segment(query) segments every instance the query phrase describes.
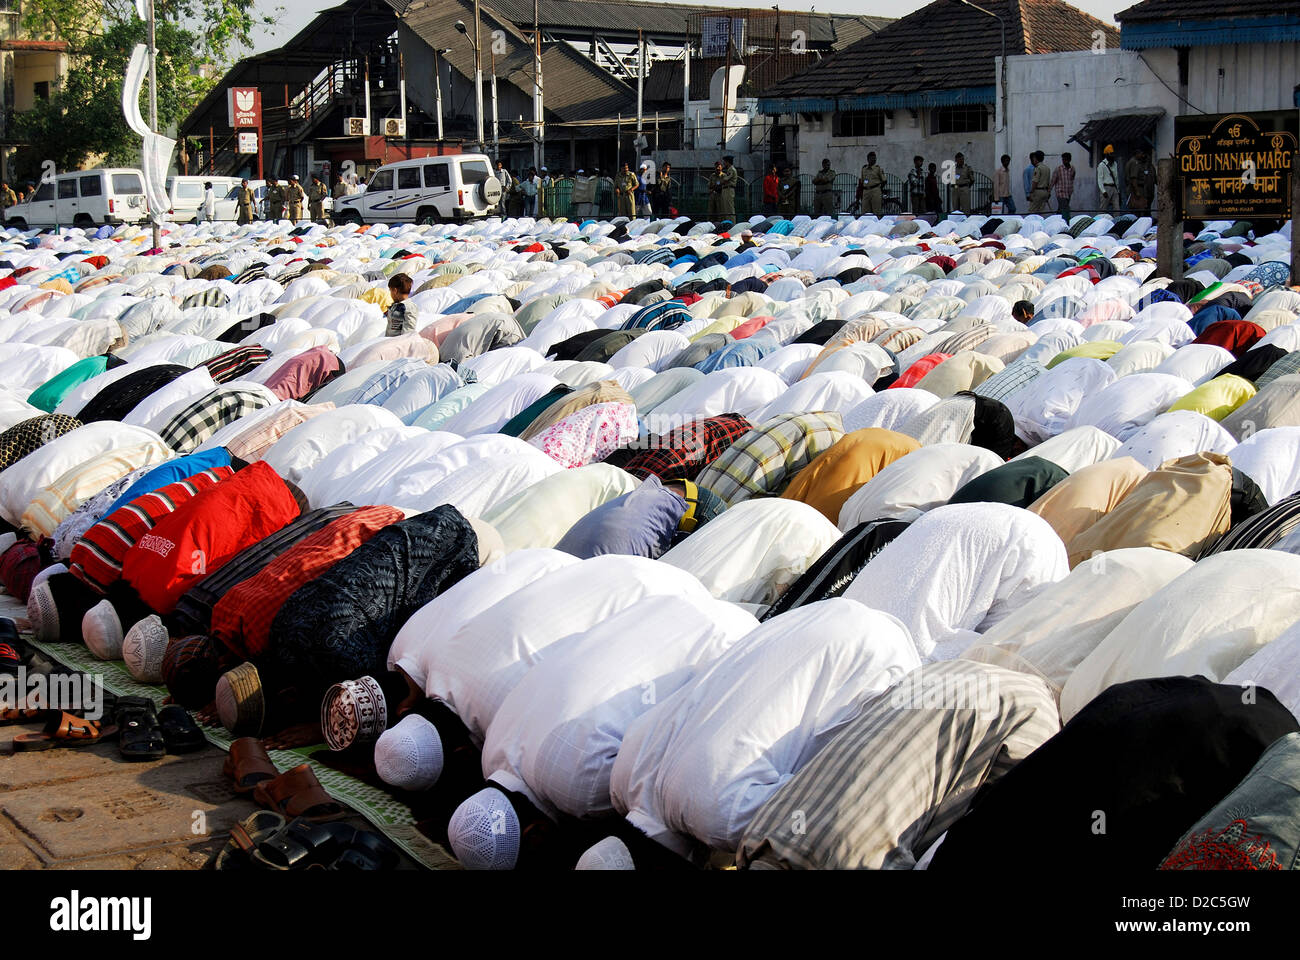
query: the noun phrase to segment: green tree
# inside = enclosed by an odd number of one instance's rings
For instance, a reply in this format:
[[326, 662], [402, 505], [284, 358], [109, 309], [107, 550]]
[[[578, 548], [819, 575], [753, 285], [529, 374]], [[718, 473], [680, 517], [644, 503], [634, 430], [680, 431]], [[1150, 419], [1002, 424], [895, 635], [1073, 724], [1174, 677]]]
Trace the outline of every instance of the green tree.
[[[14, 119], [13, 135], [29, 144], [17, 152], [13, 160], [18, 177], [31, 178], [45, 158], [54, 160], [58, 169], [76, 169], [92, 156], [112, 165], [138, 165], [141, 143], [127, 126], [121, 110], [122, 82], [133, 47], [146, 41], [146, 25], [138, 18], [134, 4], [125, 0], [34, 0], [23, 5], [23, 26], [28, 34], [67, 41], [70, 61], [67, 75], [48, 101]], [[155, 3], [159, 129], [165, 131], [185, 117], [218, 80], [201, 76], [202, 69], [221, 70], [237, 49], [250, 44], [253, 27], [274, 20], [257, 13], [256, 0], [167, 0]], [[141, 110], [147, 117], [147, 104], [142, 96]]]

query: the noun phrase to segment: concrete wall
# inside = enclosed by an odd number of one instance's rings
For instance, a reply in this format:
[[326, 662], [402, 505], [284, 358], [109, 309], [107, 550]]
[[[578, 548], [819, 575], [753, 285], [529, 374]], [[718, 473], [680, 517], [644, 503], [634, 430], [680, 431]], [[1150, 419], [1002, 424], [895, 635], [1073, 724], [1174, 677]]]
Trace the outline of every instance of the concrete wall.
[[34, 88], [37, 82], [49, 82], [51, 97], [66, 70], [66, 54], [54, 52], [15, 51], [13, 58], [13, 109], [19, 113], [30, 111], [36, 103]]
[[[995, 158], [993, 131], [982, 132], [928, 135], [929, 118], [926, 110], [894, 109], [893, 128], [886, 128], [882, 137], [839, 138], [831, 136], [832, 120], [830, 113], [822, 114], [820, 120], [810, 121], [804, 116], [798, 116], [798, 172], [811, 175], [820, 169], [822, 158], [830, 158], [832, 167], [839, 173], [857, 174], [865, 163], [868, 152], [875, 151], [878, 162], [887, 174], [905, 178], [915, 155], [921, 155], [927, 163], [936, 162], [942, 171], [944, 161], [951, 160], [957, 152], [962, 152], [974, 170], [991, 177]], [[781, 117], [782, 122], [796, 122], [794, 117]]]
[[[1093, 118], [1164, 109], [1155, 131], [1155, 157], [1171, 157], [1174, 146], [1174, 118], [1180, 114], [1241, 112], [1292, 109], [1292, 88], [1300, 75], [1300, 45], [1279, 43], [1190, 48], [1186, 102], [1180, 102], [1177, 52], [1173, 49], [1082, 51], [1008, 58], [1006, 110], [1010, 124], [997, 138], [997, 154], [1012, 154], [1012, 188], [1019, 209], [1025, 202], [1021, 174], [1031, 150], [1043, 149], [1050, 167], [1056, 168], [1061, 150], [1070, 150], [1077, 172], [1073, 207], [1082, 210], [1095, 209], [1098, 199], [1095, 174], [1100, 155], [1089, 157], [1079, 144], [1064, 142]], [[1128, 157], [1126, 152], [1117, 159], [1121, 177]], [[999, 127], [1002, 106], [999, 100]]]

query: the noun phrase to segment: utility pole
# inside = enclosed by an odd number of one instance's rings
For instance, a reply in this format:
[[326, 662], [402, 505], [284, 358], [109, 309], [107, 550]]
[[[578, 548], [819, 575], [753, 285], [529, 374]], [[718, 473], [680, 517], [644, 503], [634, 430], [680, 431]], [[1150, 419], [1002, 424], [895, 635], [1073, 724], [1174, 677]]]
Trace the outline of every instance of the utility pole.
[[495, 47], [491, 51], [491, 84], [492, 118], [493, 160], [499, 160], [499, 124], [497, 90], [497, 78], [495, 70]]
[[475, 93], [477, 136], [480, 150], [485, 150], [483, 97], [482, 84], [481, 55], [480, 26], [480, 5], [479, 0], [474, 1], [474, 42], [475, 64]]
[[545, 133], [542, 70], [538, 5], [538, 0], [533, 0], [534, 75], [534, 167], [539, 173], [545, 162], [544, 145]]
[[[154, 0], [147, 0], [147, 21], [149, 68], [149, 123], [151, 132], [157, 133], [158, 118], [157, 113], [157, 59]], [[159, 223], [155, 217], [151, 217], [152, 231], [152, 249], [158, 249], [161, 244]], [[162, 211], [158, 211], [158, 216], [162, 216]]]

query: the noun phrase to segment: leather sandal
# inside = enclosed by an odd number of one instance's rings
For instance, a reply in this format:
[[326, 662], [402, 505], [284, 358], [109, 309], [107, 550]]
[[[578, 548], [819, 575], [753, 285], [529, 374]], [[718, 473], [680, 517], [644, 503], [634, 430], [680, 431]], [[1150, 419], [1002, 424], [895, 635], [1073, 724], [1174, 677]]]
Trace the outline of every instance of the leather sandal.
[[253, 798], [258, 804], [292, 818], [302, 818], [314, 821], [323, 821], [337, 818], [346, 814], [346, 809], [324, 790], [310, 764], [303, 763], [272, 779], [260, 782], [254, 787]]
[[162, 708], [157, 715], [167, 752], [173, 754], [189, 753], [202, 748], [206, 743], [206, 738], [196, 722], [184, 708], [174, 703]]
[[285, 827], [258, 842], [250, 858], [254, 865], [273, 870], [292, 870], [327, 864], [337, 859], [340, 853], [351, 841], [355, 832], [353, 827], [340, 823], [324, 824], [298, 818], [288, 823]]
[[398, 853], [384, 837], [377, 833], [365, 830], [356, 830], [351, 842], [328, 869], [339, 871], [355, 870], [368, 871], [390, 870], [397, 866], [400, 859]]
[[274, 779], [279, 773], [259, 740], [251, 736], [233, 740], [223, 767], [223, 774], [233, 780], [235, 792], [242, 795], [251, 793], [259, 783]]
[[87, 719], [65, 711], [51, 712], [42, 733], [18, 734], [13, 741], [14, 752], [34, 752], [63, 746], [74, 747], [103, 742], [117, 734], [118, 727], [110, 725], [106, 726], [97, 721]]
[[113, 710], [119, 730], [119, 751], [122, 758], [131, 761], [151, 761], [161, 759], [166, 755], [166, 745], [153, 701], [146, 697], [138, 696], [119, 697]]

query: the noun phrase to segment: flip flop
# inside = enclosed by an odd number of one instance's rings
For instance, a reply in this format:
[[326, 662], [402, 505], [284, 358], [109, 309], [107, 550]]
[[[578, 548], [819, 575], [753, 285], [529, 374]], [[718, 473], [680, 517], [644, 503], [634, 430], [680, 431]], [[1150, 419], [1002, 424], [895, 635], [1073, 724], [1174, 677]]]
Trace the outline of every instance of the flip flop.
[[157, 715], [167, 752], [173, 754], [187, 753], [200, 749], [207, 744], [206, 737], [188, 712], [181, 706], [174, 704], [163, 707]]
[[14, 752], [29, 752], [40, 751], [62, 746], [74, 747], [97, 743], [110, 739], [119, 732], [116, 726], [103, 726], [97, 721], [87, 719], [68, 712], [60, 711], [51, 713], [41, 733], [20, 734], [13, 739]]
[[274, 779], [279, 773], [259, 740], [252, 737], [243, 737], [232, 742], [228, 755], [223, 765], [223, 774], [233, 780], [235, 792], [242, 795], [252, 793], [255, 787], [262, 782]]

